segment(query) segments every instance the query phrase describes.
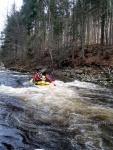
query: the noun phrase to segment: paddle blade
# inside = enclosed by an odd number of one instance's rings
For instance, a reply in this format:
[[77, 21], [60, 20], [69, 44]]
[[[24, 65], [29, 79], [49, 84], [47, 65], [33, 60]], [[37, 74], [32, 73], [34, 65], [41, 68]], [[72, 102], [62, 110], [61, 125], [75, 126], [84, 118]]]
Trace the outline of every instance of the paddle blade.
[[30, 81], [32, 84], [33, 80], [33, 79], [31, 79]]
[[53, 82], [55, 81], [52, 81], [53, 85], [55, 86], [57, 85]]

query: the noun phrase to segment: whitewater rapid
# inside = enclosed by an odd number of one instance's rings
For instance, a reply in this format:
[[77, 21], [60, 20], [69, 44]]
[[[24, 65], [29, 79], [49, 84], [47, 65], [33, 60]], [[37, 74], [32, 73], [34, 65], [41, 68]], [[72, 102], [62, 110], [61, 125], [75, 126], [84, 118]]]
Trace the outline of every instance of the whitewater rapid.
[[[6, 112], [7, 116], [7, 121], [10, 122], [10, 115], [15, 121], [13, 123], [16, 129], [21, 129], [22, 135], [29, 144], [30, 145], [34, 144], [36, 149], [37, 147], [49, 150], [52, 146], [53, 149], [63, 149], [67, 148], [71, 150], [87, 149], [88, 150], [92, 149], [97, 150], [104, 150], [109, 149], [113, 146], [111, 141], [113, 136], [110, 132], [110, 129], [112, 132], [113, 120], [113, 93], [112, 89], [108, 89], [92, 83], [83, 82], [76, 80], [72, 82], [64, 82], [57, 79], [55, 81], [56, 87], [53, 83], [47, 86], [37, 86], [30, 83], [29, 81], [33, 75], [17, 73], [19, 72], [1, 71], [0, 76], [0, 94], [9, 104], [8, 110], [10, 113]], [[10, 112], [12, 105], [16, 108]], [[4, 101], [5, 100], [1, 99], [1, 106]], [[13, 147], [16, 147], [13, 142]], [[38, 144], [42, 141], [42, 144]], [[26, 136], [23, 134], [28, 134]], [[64, 142], [64, 145], [61, 143]], [[105, 139], [107, 139], [107, 143]], [[22, 140], [21, 143], [23, 145]], [[5, 104], [4, 109], [5, 111]]]

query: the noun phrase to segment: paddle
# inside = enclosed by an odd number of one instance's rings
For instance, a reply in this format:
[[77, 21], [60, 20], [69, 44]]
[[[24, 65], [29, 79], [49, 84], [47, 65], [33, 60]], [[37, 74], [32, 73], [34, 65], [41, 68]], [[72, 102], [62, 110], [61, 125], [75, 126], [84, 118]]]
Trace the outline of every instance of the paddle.
[[53, 83], [55, 81], [50, 81], [52, 82], [55, 87], [56, 85], [57, 84]]
[[51, 82], [51, 84], [52, 82], [55, 87], [56, 85], [52, 79], [48, 77], [46, 78]]
[[29, 81], [32, 83], [33, 82], [33, 78]]

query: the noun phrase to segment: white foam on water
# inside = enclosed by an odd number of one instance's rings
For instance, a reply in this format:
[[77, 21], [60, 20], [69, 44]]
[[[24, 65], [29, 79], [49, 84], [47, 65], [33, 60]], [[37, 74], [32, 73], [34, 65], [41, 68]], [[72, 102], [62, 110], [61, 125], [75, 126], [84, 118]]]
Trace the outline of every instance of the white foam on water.
[[53, 84], [46, 86], [25, 87], [15, 88], [8, 86], [1, 85], [0, 88], [0, 93], [5, 94], [11, 96], [12, 96], [23, 99], [23, 100], [28, 101], [35, 103], [39, 103], [38, 104], [43, 102], [44, 103], [51, 103], [49, 104], [53, 103], [58, 105], [64, 103], [71, 103], [70, 99], [77, 98], [79, 97], [78, 93], [72, 89], [69, 89], [64, 82], [60, 81], [57, 81], [55, 82], [56, 86], [53, 85]]
[[[82, 142], [83, 139], [85, 144], [88, 147], [93, 147], [94, 143], [96, 143], [96, 142], [101, 145], [99, 146], [102, 147], [101, 139], [100, 134], [101, 136], [101, 132], [99, 130], [99, 125], [96, 123], [95, 125], [94, 122], [96, 117], [100, 119], [100, 123], [102, 120], [109, 123], [113, 123], [113, 118], [112, 120], [113, 113], [112, 109], [108, 108], [105, 107], [107, 106], [101, 105], [92, 105], [92, 101], [83, 99], [76, 88], [77, 87], [87, 89], [96, 89], [103, 90], [103, 88], [102, 87], [95, 84], [77, 81], [65, 83], [62, 81], [55, 80], [56, 87], [52, 84], [51, 84], [47, 86], [38, 86], [26, 87], [14, 88], [10, 86], [6, 86], [2, 85], [0, 87], [0, 93], [18, 98], [19, 98], [32, 106], [32, 105], [36, 107], [40, 108], [41, 112], [40, 111], [35, 113], [34, 115], [34, 119], [39, 119], [50, 122], [55, 123], [59, 122], [61, 125], [65, 126], [65, 124], [68, 124], [69, 129], [73, 131], [79, 131], [75, 137], [75, 140], [79, 142], [80, 138]], [[23, 85], [28, 83], [24, 82]]]
[[105, 88], [93, 83], [89, 82], [84, 82], [76, 80], [72, 81], [74, 82], [67, 82], [66, 85], [68, 86], [72, 86], [81, 88], [92, 89], [105, 90]]

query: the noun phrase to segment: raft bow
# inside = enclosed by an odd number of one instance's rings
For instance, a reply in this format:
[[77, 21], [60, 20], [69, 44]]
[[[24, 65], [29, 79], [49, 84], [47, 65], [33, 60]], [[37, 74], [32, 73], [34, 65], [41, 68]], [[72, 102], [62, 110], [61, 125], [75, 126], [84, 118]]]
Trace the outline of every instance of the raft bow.
[[36, 85], [44, 86], [52, 84], [51, 83], [51, 82], [44, 80], [34, 81], [34, 79], [31, 79], [30, 82], [35, 84]]

